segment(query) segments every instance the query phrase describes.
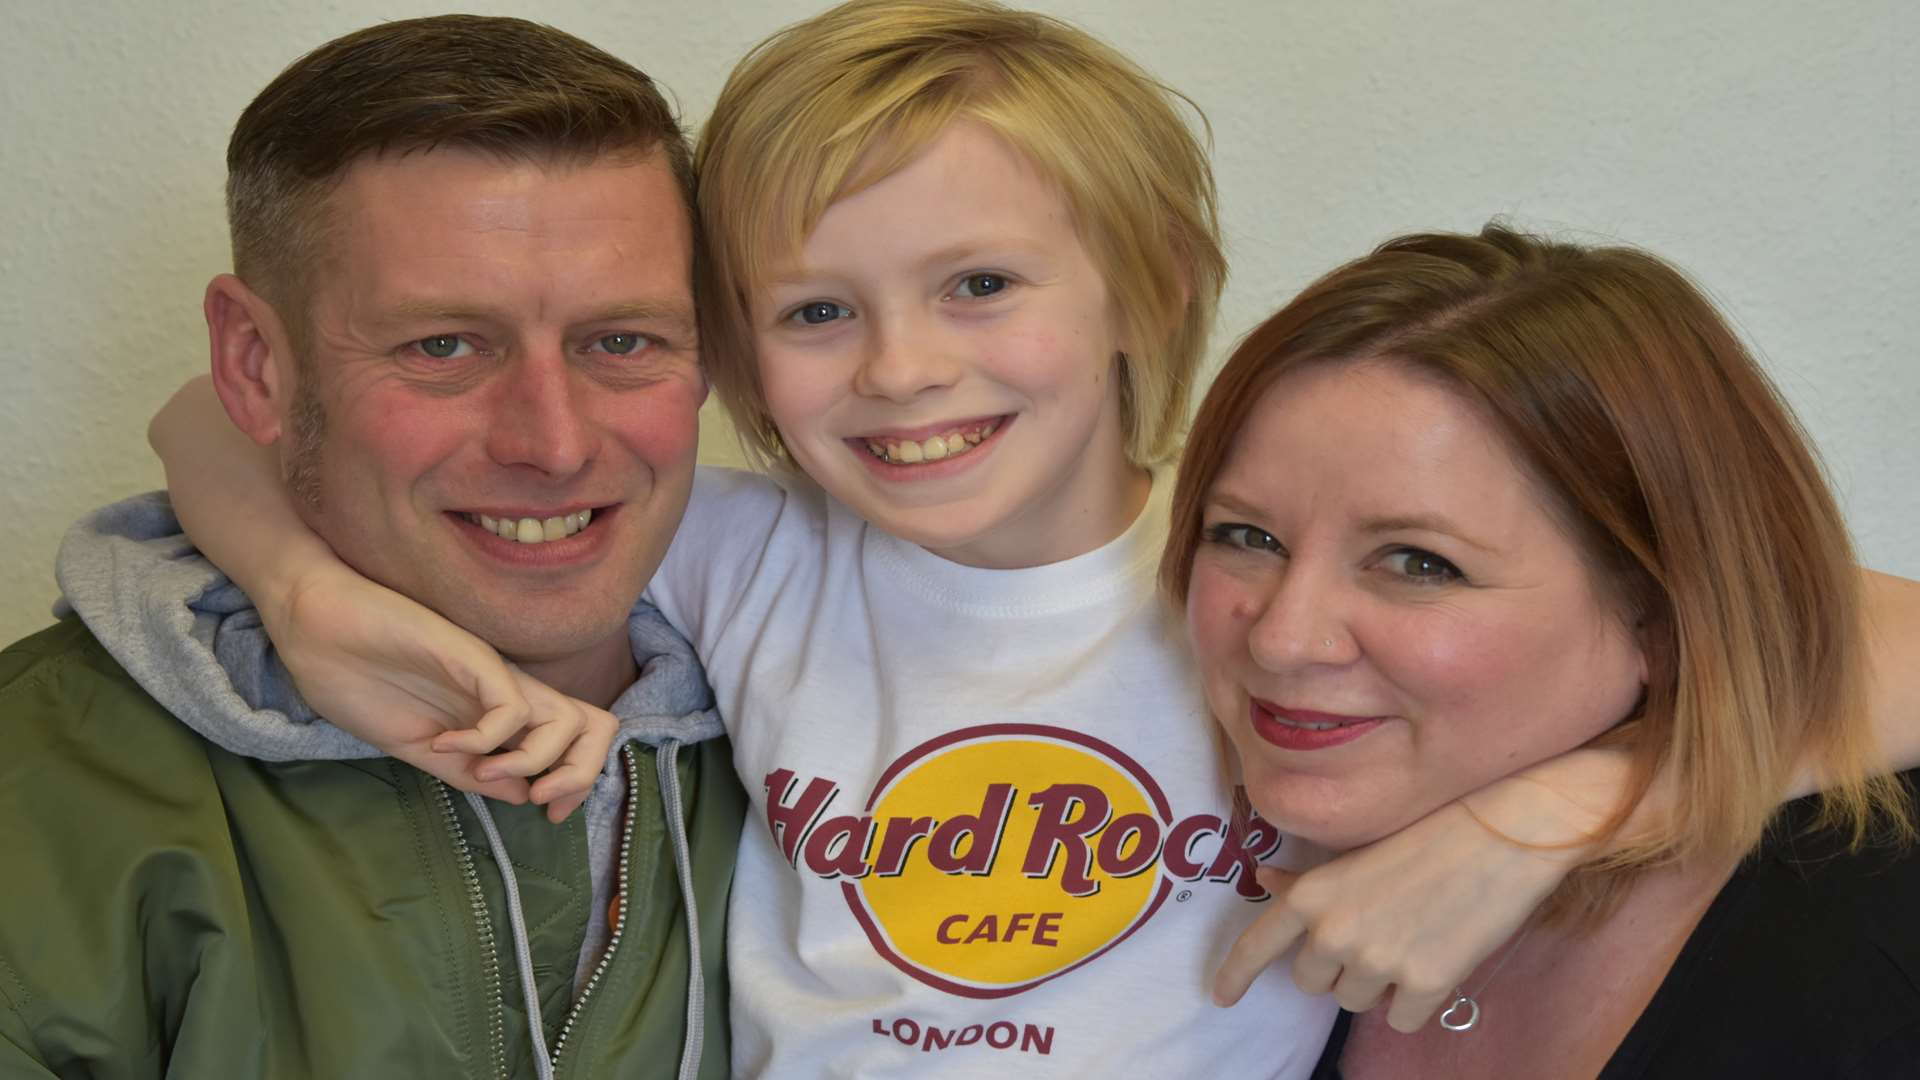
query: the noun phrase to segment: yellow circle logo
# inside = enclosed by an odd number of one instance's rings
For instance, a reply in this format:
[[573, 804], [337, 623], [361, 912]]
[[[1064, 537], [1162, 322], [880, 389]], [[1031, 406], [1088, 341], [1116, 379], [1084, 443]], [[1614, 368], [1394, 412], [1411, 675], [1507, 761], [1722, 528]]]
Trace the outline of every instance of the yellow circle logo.
[[870, 872], [844, 885], [849, 903], [883, 954], [918, 978], [962, 995], [994, 997], [1012, 994], [1088, 962], [1131, 933], [1163, 900], [1169, 886], [1158, 872], [1157, 838], [1170, 823], [1167, 805], [1153, 780], [1111, 747], [1078, 733], [1029, 725], [997, 725], [958, 732], [915, 749], [883, 777], [867, 809], [876, 825]]
[[786, 768], [767, 775], [767, 826], [796, 870], [840, 881], [846, 901], [879, 953], [914, 978], [955, 995], [990, 998], [1016, 994], [1093, 961], [1132, 934], [1166, 901], [1174, 881], [1228, 883], [1249, 902], [1267, 899], [1253, 868], [1281, 845], [1278, 831], [1257, 816], [1239, 821], [1201, 812], [1178, 820], [1154, 778], [1111, 744], [1080, 732], [1037, 724], [988, 724], [951, 732], [906, 752], [881, 775], [858, 813], [828, 815], [843, 792], [825, 776], [803, 780]]

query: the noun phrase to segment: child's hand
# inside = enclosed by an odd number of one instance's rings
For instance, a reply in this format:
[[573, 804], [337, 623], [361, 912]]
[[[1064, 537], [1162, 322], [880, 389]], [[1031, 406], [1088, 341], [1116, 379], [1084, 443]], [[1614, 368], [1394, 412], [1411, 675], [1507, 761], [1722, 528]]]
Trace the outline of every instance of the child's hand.
[[[583, 802], [603, 764], [618, 726], [612, 715], [553, 690], [509, 665], [487, 644], [424, 607], [329, 560], [260, 608], [269, 632], [303, 696], [324, 718], [380, 749], [460, 789], [515, 803], [534, 798], [556, 823]], [[513, 749], [495, 757], [483, 756], [505, 744]], [[545, 773], [529, 787], [526, 778]]]
[[1398, 832], [1300, 875], [1263, 867], [1258, 876], [1276, 900], [1239, 938], [1215, 976], [1214, 997], [1223, 1006], [1238, 1001], [1260, 972], [1300, 942], [1291, 970], [1295, 983], [1308, 993], [1330, 993], [1349, 1011], [1366, 1011], [1391, 994], [1387, 1020], [1396, 1031], [1414, 1032], [1450, 1000], [1456, 988], [1528, 919], [1571, 870], [1594, 854], [1582, 842], [1591, 838], [1626, 779], [1625, 755], [1617, 751], [1581, 750], [1499, 782], [1438, 810]]

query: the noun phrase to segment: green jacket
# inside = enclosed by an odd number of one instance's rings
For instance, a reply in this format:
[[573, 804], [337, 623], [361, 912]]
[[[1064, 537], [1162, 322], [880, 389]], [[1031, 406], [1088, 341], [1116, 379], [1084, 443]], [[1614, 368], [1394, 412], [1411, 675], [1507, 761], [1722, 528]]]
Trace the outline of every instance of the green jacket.
[[[274, 763], [233, 756], [194, 734], [147, 696], [75, 619], [0, 652], [0, 1020], [0, 1077], [383, 1077], [532, 1077], [533, 1064], [500, 878], [472, 808], [438, 781], [394, 760]], [[488, 804], [515, 863], [544, 1028], [559, 1077], [673, 1077], [680, 1061], [688, 992], [687, 925], [651, 747], [627, 745], [627, 818], [621, 852], [625, 911], [608, 952], [577, 1001], [573, 986], [592, 894], [580, 816], [553, 827], [533, 808]], [[682, 748], [678, 761], [707, 993], [701, 1077], [728, 1074], [723, 920], [744, 806], [723, 739]]]

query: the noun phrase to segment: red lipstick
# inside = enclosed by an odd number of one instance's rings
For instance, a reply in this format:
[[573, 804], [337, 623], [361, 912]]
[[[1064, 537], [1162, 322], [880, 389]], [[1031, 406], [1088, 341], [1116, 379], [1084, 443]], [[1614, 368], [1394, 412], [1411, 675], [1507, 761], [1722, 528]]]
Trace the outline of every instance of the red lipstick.
[[1311, 751], [1327, 749], [1351, 742], [1378, 728], [1384, 721], [1379, 717], [1361, 717], [1285, 708], [1255, 699], [1250, 702], [1250, 723], [1255, 734], [1277, 747], [1295, 751]]

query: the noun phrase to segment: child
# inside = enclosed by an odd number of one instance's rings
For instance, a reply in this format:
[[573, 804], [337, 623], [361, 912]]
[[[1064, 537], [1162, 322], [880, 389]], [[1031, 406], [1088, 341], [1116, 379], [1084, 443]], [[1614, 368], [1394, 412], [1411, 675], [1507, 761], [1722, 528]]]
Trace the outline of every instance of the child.
[[[744, 59], [723, 91], [700, 145], [702, 331], [710, 376], [750, 447], [780, 479], [706, 469], [648, 597], [690, 638], [708, 671], [754, 811], [741, 848], [728, 938], [738, 1074], [1307, 1075], [1332, 1019], [1333, 1001], [1304, 994], [1270, 968], [1231, 1012], [1209, 1002], [1210, 972], [1269, 896], [1254, 867], [1305, 858], [1260, 819], [1236, 820], [1178, 622], [1153, 593], [1177, 439], [1224, 273], [1206, 156], [1178, 115], [1174, 95], [1115, 52], [1061, 22], [970, 0], [856, 0], [778, 33]], [[200, 517], [193, 535], [216, 558], [294, 521]], [[1541, 893], [1512, 889], [1496, 943]], [[381, 718], [335, 716], [379, 744]], [[470, 638], [446, 627], [445, 648], [472, 649]]]

